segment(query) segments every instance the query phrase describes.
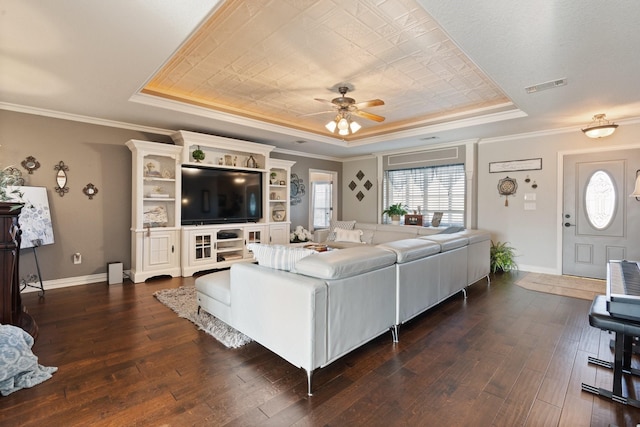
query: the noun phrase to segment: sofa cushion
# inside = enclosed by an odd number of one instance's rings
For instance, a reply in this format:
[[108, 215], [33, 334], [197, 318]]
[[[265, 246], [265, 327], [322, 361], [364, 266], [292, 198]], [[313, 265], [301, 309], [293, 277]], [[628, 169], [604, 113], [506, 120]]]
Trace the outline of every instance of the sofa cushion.
[[467, 229], [458, 233], [459, 236], [463, 236], [468, 238], [470, 244], [476, 243], [484, 241], [491, 240], [491, 235], [488, 231], [473, 229]]
[[301, 274], [322, 279], [341, 279], [354, 276], [389, 266], [395, 264], [396, 260], [396, 254], [382, 248], [361, 245], [356, 248], [350, 248], [325, 252], [308, 256], [296, 263], [295, 272]]
[[440, 244], [422, 239], [404, 239], [378, 245], [378, 247], [393, 251], [396, 255], [397, 259], [397, 263], [402, 264], [426, 257], [440, 252], [441, 248]]
[[463, 236], [447, 234], [435, 234], [437, 235], [425, 236], [419, 237], [422, 239], [437, 242], [441, 247], [441, 251], [444, 252], [459, 248], [468, 245], [468, 238]]
[[332, 220], [330, 223], [329, 232], [327, 239], [327, 241], [335, 241], [336, 234], [334, 229], [353, 230], [356, 222], [355, 220], [349, 221], [336, 221]]
[[335, 230], [336, 237], [335, 238], [335, 242], [350, 242], [359, 243], [361, 242], [361, 238], [363, 231], [359, 229], [349, 230], [345, 230], [337, 228]]
[[210, 297], [226, 305], [231, 305], [230, 286], [230, 270], [224, 270], [207, 274], [196, 278], [195, 287], [197, 291]]
[[247, 248], [252, 251], [259, 265], [280, 270], [291, 271], [299, 260], [310, 255], [316, 253], [313, 250], [299, 247], [278, 245], [254, 244], [256, 243], [247, 245]]

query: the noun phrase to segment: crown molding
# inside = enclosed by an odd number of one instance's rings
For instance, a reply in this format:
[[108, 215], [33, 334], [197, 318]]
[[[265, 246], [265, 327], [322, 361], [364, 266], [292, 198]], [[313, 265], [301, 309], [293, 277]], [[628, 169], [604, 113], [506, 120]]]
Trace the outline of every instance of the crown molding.
[[112, 127], [168, 136], [176, 132], [172, 130], [147, 126], [124, 122], [104, 119], [52, 110], [45, 109], [3, 102], [0, 102], [0, 109], [5, 110], [35, 115], [85, 123], [103, 126]]
[[272, 152], [302, 157], [312, 158], [330, 161], [342, 162], [345, 160], [340, 158], [336, 157], [310, 153], [296, 151], [294, 150], [284, 149], [276, 147]]

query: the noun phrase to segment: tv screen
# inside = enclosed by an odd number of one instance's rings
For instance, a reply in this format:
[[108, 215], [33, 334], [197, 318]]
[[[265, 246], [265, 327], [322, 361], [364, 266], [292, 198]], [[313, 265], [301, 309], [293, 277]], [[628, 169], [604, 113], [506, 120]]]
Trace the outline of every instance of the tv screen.
[[183, 165], [182, 170], [182, 225], [192, 225], [213, 224], [237, 222], [256, 222], [262, 218], [262, 173], [258, 171], [246, 171]]

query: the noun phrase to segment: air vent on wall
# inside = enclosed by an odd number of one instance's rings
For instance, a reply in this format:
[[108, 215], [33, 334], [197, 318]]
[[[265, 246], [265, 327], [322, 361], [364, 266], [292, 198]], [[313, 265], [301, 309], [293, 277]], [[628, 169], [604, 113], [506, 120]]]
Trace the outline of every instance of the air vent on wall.
[[566, 85], [567, 83], [567, 78], [561, 78], [563, 79], [554, 80], [532, 86], [526, 87], [525, 90], [528, 94], [533, 93], [540, 91], [554, 88]]

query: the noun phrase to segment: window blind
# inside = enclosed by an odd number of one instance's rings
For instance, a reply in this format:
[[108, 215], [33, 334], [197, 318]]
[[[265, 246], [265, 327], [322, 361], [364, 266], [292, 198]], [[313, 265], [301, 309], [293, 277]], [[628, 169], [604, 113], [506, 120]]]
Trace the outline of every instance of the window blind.
[[434, 212], [443, 212], [441, 225], [464, 225], [465, 197], [465, 175], [464, 164], [450, 165], [385, 171], [383, 185], [384, 207], [398, 203], [407, 206], [409, 213], [420, 210], [430, 221]]

